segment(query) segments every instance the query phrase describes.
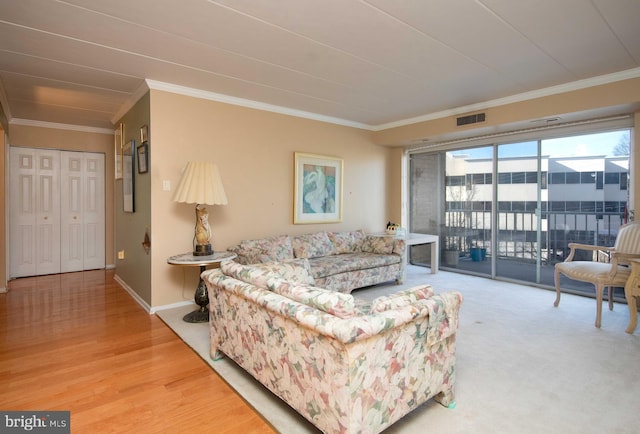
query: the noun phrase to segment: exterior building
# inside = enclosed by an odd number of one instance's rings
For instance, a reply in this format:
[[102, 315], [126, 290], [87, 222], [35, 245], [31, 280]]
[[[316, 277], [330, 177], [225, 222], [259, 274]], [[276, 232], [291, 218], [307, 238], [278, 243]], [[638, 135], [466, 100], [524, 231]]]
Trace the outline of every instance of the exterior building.
[[[568, 242], [609, 245], [615, 241], [617, 229], [625, 220], [628, 197], [627, 187], [629, 164], [629, 156], [613, 157], [600, 156], [578, 157], [541, 157], [539, 168], [536, 156], [500, 158], [497, 163], [497, 179], [493, 180], [493, 158], [473, 158], [447, 153], [445, 187], [445, 246], [455, 246], [463, 252], [469, 252], [472, 247], [485, 248], [489, 254], [496, 254], [500, 257], [515, 257], [525, 259], [535, 259], [539, 247], [542, 259], [547, 262], [559, 261], [566, 255]], [[492, 211], [495, 205], [496, 248], [491, 245], [493, 222]]]

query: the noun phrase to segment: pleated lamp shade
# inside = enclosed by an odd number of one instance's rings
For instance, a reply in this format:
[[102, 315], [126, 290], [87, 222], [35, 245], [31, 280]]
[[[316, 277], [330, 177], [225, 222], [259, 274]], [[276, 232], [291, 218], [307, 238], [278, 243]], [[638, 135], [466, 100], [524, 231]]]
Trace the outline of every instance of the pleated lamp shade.
[[189, 203], [213, 205], [225, 205], [228, 203], [219, 171], [217, 165], [213, 163], [203, 162], [188, 162], [173, 196], [173, 201], [181, 203]]

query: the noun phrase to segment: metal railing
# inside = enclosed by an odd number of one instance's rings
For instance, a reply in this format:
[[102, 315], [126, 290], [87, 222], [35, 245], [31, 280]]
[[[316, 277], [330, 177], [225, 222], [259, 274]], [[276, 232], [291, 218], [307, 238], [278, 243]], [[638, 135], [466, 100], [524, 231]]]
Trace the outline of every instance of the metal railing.
[[[459, 250], [462, 257], [468, 255], [473, 247], [485, 248], [488, 256], [495, 255], [499, 258], [521, 259], [527, 261], [535, 261], [539, 252], [543, 262], [551, 264], [565, 259], [569, 251], [568, 244], [573, 242], [606, 246], [612, 246], [615, 242], [618, 229], [623, 223], [624, 215], [619, 212], [568, 212], [546, 211], [541, 213], [540, 225], [537, 216], [534, 212], [514, 211], [498, 211], [498, 228], [496, 247], [491, 244], [491, 222], [490, 213], [467, 209], [448, 211], [445, 216], [446, 225], [443, 229], [442, 244], [445, 248]], [[538, 243], [538, 225], [542, 234]]]

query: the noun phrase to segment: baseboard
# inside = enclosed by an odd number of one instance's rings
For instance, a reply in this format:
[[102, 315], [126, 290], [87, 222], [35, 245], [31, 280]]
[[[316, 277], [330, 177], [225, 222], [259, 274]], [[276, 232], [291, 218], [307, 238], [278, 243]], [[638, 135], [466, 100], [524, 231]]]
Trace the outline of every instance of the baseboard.
[[140, 304], [147, 313], [152, 314], [151, 307], [148, 303], [141, 298], [132, 288], [128, 285], [116, 274], [113, 279], [139, 304]]
[[176, 308], [188, 305], [192, 305], [195, 307], [197, 307], [193, 301], [181, 301], [183, 302], [179, 302], [171, 304], [154, 307], [151, 308], [150, 313], [150, 314], [154, 314], [159, 311]]
[[1, 288], [0, 289], [0, 293], [6, 293], [8, 292], [7, 288], [3, 287]]
[[193, 301], [185, 301], [154, 307], [152, 307], [145, 301], [128, 285], [116, 274], [114, 276], [114, 280], [139, 304], [143, 307], [145, 311], [151, 315], [154, 314], [158, 311], [180, 307], [190, 305], [196, 306]]
[[106, 264], [105, 269], [110, 270], [110, 269], [114, 269], [116, 268], [115, 264]]

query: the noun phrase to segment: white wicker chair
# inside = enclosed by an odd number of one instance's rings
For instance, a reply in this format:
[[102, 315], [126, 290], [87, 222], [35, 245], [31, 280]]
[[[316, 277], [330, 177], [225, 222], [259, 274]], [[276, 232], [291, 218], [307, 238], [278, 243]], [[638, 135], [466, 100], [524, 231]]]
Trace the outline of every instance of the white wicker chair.
[[[614, 247], [609, 247], [570, 243], [570, 254], [564, 262], [555, 265], [554, 279], [556, 291], [556, 299], [553, 306], [558, 306], [561, 297], [560, 286], [560, 274], [563, 274], [571, 279], [595, 284], [597, 308], [595, 326], [600, 328], [603, 294], [604, 287], [608, 287], [609, 310], [613, 309], [612, 287], [624, 287], [626, 282], [630, 275], [630, 259], [640, 258], [640, 223], [634, 222], [620, 226]], [[607, 252], [609, 257], [609, 262], [583, 261], [573, 261], [576, 250], [588, 250], [594, 252], [595, 256], [599, 257], [598, 252]]]

